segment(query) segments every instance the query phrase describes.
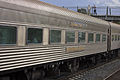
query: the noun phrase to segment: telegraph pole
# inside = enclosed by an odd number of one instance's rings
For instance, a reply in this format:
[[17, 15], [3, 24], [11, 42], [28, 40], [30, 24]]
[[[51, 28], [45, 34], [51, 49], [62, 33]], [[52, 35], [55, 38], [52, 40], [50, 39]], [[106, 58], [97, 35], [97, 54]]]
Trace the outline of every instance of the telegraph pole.
[[88, 5], [88, 15], [91, 15], [91, 11], [90, 13], [91, 10], [91, 6], [89, 5]]
[[106, 20], [108, 16], [108, 7], [107, 5], [106, 12]]

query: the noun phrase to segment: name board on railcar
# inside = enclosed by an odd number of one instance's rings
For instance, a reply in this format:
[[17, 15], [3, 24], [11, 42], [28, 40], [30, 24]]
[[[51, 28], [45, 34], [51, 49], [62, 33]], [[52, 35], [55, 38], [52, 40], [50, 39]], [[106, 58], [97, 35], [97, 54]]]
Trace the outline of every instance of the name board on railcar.
[[78, 22], [71, 22], [70, 26], [72, 27], [76, 27], [81, 28], [87, 26], [87, 24]]
[[85, 50], [83, 46], [80, 46], [76, 47], [66, 47], [66, 51], [67, 53], [76, 52], [80, 52]]

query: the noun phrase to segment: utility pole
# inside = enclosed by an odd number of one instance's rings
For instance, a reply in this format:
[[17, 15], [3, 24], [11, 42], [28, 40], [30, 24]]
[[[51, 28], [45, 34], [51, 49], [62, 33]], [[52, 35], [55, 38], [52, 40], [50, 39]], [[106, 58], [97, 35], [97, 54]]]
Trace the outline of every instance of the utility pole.
[[109, 8], [110, 16], [111, 14], [111, 8]]
[[91, 9], [91, 7], [92, 6], [88, 5], [88, 13], [87, 11], [88, 15], [91, 15], [91, 11], [90, 13]]
[[106, 12], [106, 20], [108, 16], [108, 7], [107, 5]]
[[79, 8], [77, 5], [77, 12]]

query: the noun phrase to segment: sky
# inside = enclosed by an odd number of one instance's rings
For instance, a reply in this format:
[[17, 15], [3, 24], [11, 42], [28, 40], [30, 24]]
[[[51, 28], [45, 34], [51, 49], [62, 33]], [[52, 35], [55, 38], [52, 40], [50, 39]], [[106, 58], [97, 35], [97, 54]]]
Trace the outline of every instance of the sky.
[[[97, 12], [99, 15], [103, 15], [106, 14], [106, 6], [110, 6], [114, 7], [112, 6], [117, 7], [115, 6], [119, 7], [119, 8], [115, 9], [113, 9], [115, 8], [111, 9], [112, 13], [111, 14], [114, 15], [120, 15], [120, 6], [120, 0], [39, 0], [41, 1], [52, 4], [58, 6], [63, 7], [61, 6], [68, 7], [78, 7], [76, 6], [83, 7], [87, 7], [88, 5], [92, 6], [96, 5], [96, 7], [98, 7], [104, 6], [104, 9], [98, 8], [97, 8]], [[76, 11], [77, 9], [76, 8], [72, 9], [74, 8], [70, 9], [70, 8], [68, 9]], [[110, 12], [109, 10], [109, 15], [110, 13]]]
[[59, 6], [86, 6], [91, 5], [91, 6], [95, 4], [97, 6], [120, 6], [120, 0], [39, 0], [42, 1], [53, 4]]

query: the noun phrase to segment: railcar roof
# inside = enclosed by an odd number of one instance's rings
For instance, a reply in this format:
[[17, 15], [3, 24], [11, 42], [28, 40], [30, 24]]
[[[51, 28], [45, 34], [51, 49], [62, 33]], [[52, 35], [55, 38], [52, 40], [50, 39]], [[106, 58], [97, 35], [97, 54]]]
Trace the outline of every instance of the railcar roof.
[[[90, 16], [86, 15], [76, 12], [63, 8], [59, 7], [46, 3], [36, 0], [2, 0], [0, 1], [6, 2], [11, 4], [15, 4], [15, 5], [27, 7], [31, 8], [45, 11], [58, 14], [70, 17], [78, 18], [86, 21], [100, 24], [107, 25], [108, 25], [107, 21], [102, 20], [98, 19], [95, 18]], [[9, 6], [6, 5], [6, 7], [10, 8], [9, 7]], [[18, 7], [17, 9], [19, 9]]]
[[110, 22], [111, 24], [112, 29], [113, 28], [120, 29], [120, 25], [118, 24], [117, 24]]

